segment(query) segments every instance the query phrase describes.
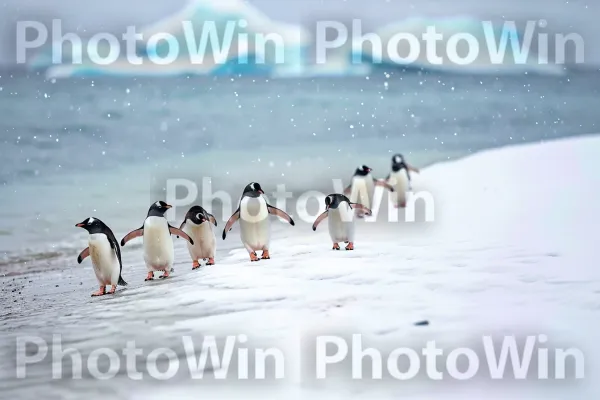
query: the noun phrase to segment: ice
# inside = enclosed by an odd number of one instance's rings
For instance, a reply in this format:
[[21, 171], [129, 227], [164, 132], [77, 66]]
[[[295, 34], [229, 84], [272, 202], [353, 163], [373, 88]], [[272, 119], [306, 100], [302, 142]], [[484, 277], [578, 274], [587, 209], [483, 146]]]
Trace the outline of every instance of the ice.
[[[108, 65], [98, 65], [87, 59], [81, 64], [66, 63], [61, 65], [51, 65], [47, 49], [34, 59], [31, 68], [49, 67], [45, 74], [49, 78], [62, 78], [76, 76], [114, 75], [121, 76], [227, 75], [250, 74], [273, 74], [276, 68], [279, 75], [298, 75], [310, 37], [306, 29], [299, 25], [293, 25], [273, 20], [253, 6], [242, 0], [190, 0], [186, 7], [178, 12], [142, 29], [143, 41], [139, 42], [138, 55], [142, 57], [142, 62], [138, 64], [130, 62], [125, 55]], [[163, 39], [155, 47], [147, 46], [146, 40], [154, 35], [164, 36], [166, 34], [172, 35], [178, 43], [178, 58], [167, 65], [158, 65], [149, 58], [158, 54], [164, 55], [166, 43]], [[210, 31], [209, 24], [215, 24], [216, 40], [222, 48], [222, 52], [214, 49], [207, 33], [208, 44], [205, 51], [197, 51], [205, 28]], [[268, 39], [270, 35], [280, 37], [283, 43], [267, 41], [264, 47], [254, 46], [259, 36]], [[246, 34], [248, 42], [238, 40], [241, 34]], [[227, 42], [228, 29], [232, 29], [231, 42]], [[198, 54], [204, 54], [201, 62], [197, 61]], [[256, 61], [256, 57], [262, 57], [264, 61]], [[185, 31], [184, 24], [192, 28]], [[245, 58], [249, 61], [238, 61]]]
[[[119, 58], [105, 65], [95, 64], [84, 53], [83, 62], [71, 63], [74, 52], [82, 50], [63, 45], [65, 61], [59, 65], [52, 64], [52, 44], [43, 49], [34, 57], [29, 66], [34, 69], [46, 69], [47, 79], [53, 79], [80, 76], [175, 76], [198, 75], [264, 75], [281, 78], [328, 76], [365, 76], [377, 72], [377, 68], [407, 68], [455, 73], [508, 74], [537, 73], [546, 75], [561, 75], [565, 72], [562, 65], [550, 63], [530, 49], [533, 45], [525, 43], [528, 36], [525, 31], [492, 23], [493, 41], [498, 44], [503, 33], [512, 34], [528, 53], [523, 60], [515, 60], [516, 54], [508, 42], [505, 57], [501, 57], [501, 62], [493, 62], [488, 55], [487, 40], [482, 20], [474, 16], [433, 17], [413, 16], [381, 27], [373, 31], [381, 40], [381, 47], [364, 46], [364, 52], [353, 42], [354, 28], [348, 26], [348, 40], [343, 46], [329, 51], [326, 59], [315, 62], [317, 31], [298, 24], [284, 23], [273, 19], [251, 4], [242, 0], [191, 0], [182, 10], [142, 29], [142, 37], [135, 55], [126, 55], [123, 47]], [[457, 64], [448, 55], [447, 47], [450, 37], [456, 34], [471, 35], [477, 43], [478, 55], [466, 65]], [[418, 40], [418, 57], [413, 61], [405, 63], [394, 60], [389, 51], [388, 44], [393, 36], [400, 33], [414, 35]], [[422, 37], [430, 26], [444, 37], [436, 45], [436, 52], [440, 57], [441, 62], [431, 60]], [[165, 57], [169, 50], [178, 51], [175, 59], [163, 65], [155, 62], [155, 56]], [[409, 56], [409, 42], [401, 39], [397, 48], [400, 58]], [[457, 52], [463, 59], [466, 55], [465, 39], [458, 42]], [[215, 31], [215, 41], [220, 49], [214, 49], [209, 32]], [[162, 39], [153, 46], [147, 46], [152, 36]], [[177, 49], [165, 40], [168, 34], [176, 41]], [[197, 51], [203, 37], [208, 44], [203, 51]], [[140, 61], [130, 62], [129, 56], [141, 57]], [[260, 38], [274, 38], [278, 40], [266, 40], [264, 47]], [[107, 48], [101, 48], [99, 54], [107, 54]], [[248, 41], [241, 39], [240, 34], [246, 35]], [[372, 33], [365, 29], [364, 34]]]
[[[440, 58], [437, 62], [428, 52], [424, 39], [420, 44], [420, 51], [416, 60], [410, 64], [410, 68], [422, 68], [426, 70], [433, 70], [472, 74], [491, 74], [495, 73], [512, 74], [521, 74], [525, 72], [553, 75], [560, 75], [564, 74], [563, 66], [549, 63], [547, 59], [536, 53], [531, 44], [527, 45], [527, 37], [526, 28], [533, 31], [537, 28], [531, 26], [521, 29], [508, 23], [504, 24], [497, 21], [487, 21], [471, 16], [440, 17], [434, 18], [417, 16], [386, 25], [377, 31], [377, 36], [381, 38], [383, 52], [371, 50], [370, 46], [365, 46], [365, 56], [369, 58], [380, 57], [384, 63], [393, 64], [388, 48], [389, 41], [399, 33], [408, 34], [420, 39], [432, 28], [442, 37], [435, 44], [431, 43], [431, 50], [435, 48], [435, 55]], [[457, 42], [456, 48], [459, 58], [466, 58], [469, 49], [476, 55], [472, 61], [465, 65], [457, 64], [451, 57], [448, 45], [450, 40], [455, 35], [464, 38]], [[407, 58], [410, 52], [407, 40], [401, 40], [397, 46], [399, 55]], [[467, 46], [465, 37], [472, 37], [475, 41], [473, 45]], [[506, 40], [505, 51], [502, 51], [501, 40]], [[492, 62], [494, 55], [498, 57], [502, 62]], [[488, 41], [495, 43], [493, 47], [488, 47]], [[510, 44], [515, 39], [514, 48]], [[488, 30], [484, 29], [484, 22]]]

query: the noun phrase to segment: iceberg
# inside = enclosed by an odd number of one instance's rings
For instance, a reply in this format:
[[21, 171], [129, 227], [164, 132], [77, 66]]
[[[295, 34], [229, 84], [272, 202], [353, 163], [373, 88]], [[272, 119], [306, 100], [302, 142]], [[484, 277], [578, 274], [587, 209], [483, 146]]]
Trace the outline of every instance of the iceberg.
[[[147, 37], [167, 32], [176, 37], [179, 42], [183, 43], [181, 57], [193, 57], [202, 41], [199, 36], [213, 30], [214, 35], [223, 47], [228, 45], [229, 53], [214, 54], [215, 46], [207, 46], [201, 51], [207, 51], [205, 55], [211, 55], [220, 65], [229, 64], [229, 67], [211, 69], [218, 74], [228, 69], [237, 74], [236, 68], [231, 69], [231, 64], [235, 63], [243, 66], [244, 70], [251, 71], [251, 66], [255, 65], [260, 70], [264, 70], [266, 66], [292, 70], [300, 67], [310, 42], [310, 34], [304, 27], [273, 20], [259, 10], [243, 0], [193, 0], [180, 12], [150, 26], [143, 30], [142, 34]], [[161, 51], [159, 46], [155, 51]]]
[[[564, 73], [564, 66], [549, 63], [546, 57], [536, 53], [528, 46], [523, 45], [527, 34], [511, 23], [499, 24], [468, 16], [454, 16], [456, 17], [438, 18], [412, 17], [383, 27], [375, 32], [382, 42], [381, 48], [366, 46], [362, 50], [359, 43], [353, 43], [351, 57], [355, 63], [357, 59], [369, 62], [378, 62], [386, 66], [447, 72], [464, 73], [514, 73], [518, 74], [526, 72], [559, 75]], [[439, 36], [439, 40], [432, 47], [435, 51], [433, 56], [427, 49], [423, 38], [432, 27]], [[405, 39], [394, 42], [396, 35], [412, 36], [419, 41], [411, 43]], [[405, 63], [396, 56], [408, 59], [411, 51], [415, 51], [415, 56]], [[474, 41], [469, 45], [464, 38], [471, 37]], [[472, 51], [473, 57], [467, 60], [467, 54]], [[515, 49], [511, 45], [511, 40], [514, 41]], [[460, 59], [469, 61], [463, 64]], [[390, 51], [390, 47], [394, 47], [394, 52]]]
[[[191, 0], [182, 10], [141, 29], [142, 39], [135, 49], [135, 56], [141, 59], [139, 63], [131, 63], [125, 53], [108, 65], [98, 65], [85, 56], [81, 63], [72, 63], [74, 50], [64, 45], [64, 64], [52, 64], [52, 44], [42, 50], [29, 65], [33, 69], [46, 68], [46, 77], [51, 78], [106, 75], [123, 76], [232, 75], [264, 75], [275, 77], [366, 76], [383, 67], [386, 71], [401, 70], [435, 71], [442, 73], [497, 74], [515, 74], [532, 73], [556, 75], [565, 74], [564, 66], [551, 64], [529, 49], [521, 55], [511, 46], [511, 40], [521, 41], [528, 36], [513, 25], [485, 25], [482, 20], [471, 16], [460, 16], [441, 18], [412, 17], [385, 26], [373, 32], [380, 38], [382, 46], [361, 46], [360, 42], [350, 40], [337, 49], [330, 49], [330, 55], [325, 62], [316, 63], [313, 56], [316, 34], [300, 25], [285, 23], [273, 19], [244, 0]], [[477, 54], [466, 64], [448, 54], [447, 48], [456, 48], [458, 56], [464, 58], [468, 52], [467, 41], [450, 39], [457, 34], [471, 36], [477, 43]], [[432, 26], [442, 37], [434, 46], [438, 60], [432, 59], [422, 37]], [[418, 43], [395, 39], [399, 33], [416, 38]], [[161, 63], [171, 52], [175, 52], [171, 62]], [[417, 51], [416, 57], [406, 60], [414, 47]], [[504, 48], [507, 57], [499, 57]], [[106, 54], [106, 48], [98, 50]]]
[[[309, 45], [310, 35], [304, 27], [273, 20], [263, 13], [243, 0], [191, 0], [184, 9], [141, 30], [142, 40], [137, 47], [135, 56], [142, 57], [142, 62], [133, 65], [125, 56], [107, 65], [97, 65], [86, 59], [80, 64], [66, 63], [59, 65], [48, 65], [47, 77], [52, 78], [85, 75], [142, 75], [147, 76], [249, 74], [265, 74], [272, 75], [275, 69], [282, 75], [298, 75]], [[163, 65], [152, 60], [158, 57], [162, 57], [176, 46], [177, 57], [174, 61]], [[36, 68], [48, 61], [48, 48], [35, 61]]]

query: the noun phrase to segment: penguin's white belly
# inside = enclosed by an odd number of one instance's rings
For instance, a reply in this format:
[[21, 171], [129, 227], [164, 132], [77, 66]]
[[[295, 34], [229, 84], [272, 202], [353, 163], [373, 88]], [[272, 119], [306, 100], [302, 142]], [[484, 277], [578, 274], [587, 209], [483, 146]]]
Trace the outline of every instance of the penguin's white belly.
[[174, 258], [174, 248], [167, 221], [164, 217], [156, 217], [152, 216], [147, 218], [144, 224], [143, 244], [144, 250], [144, 260], [149, 271], [162, 270], [168, 270], [172, 267]]
[[374, 183], [372, 178], [370, 175], [365, 177], [354, 177], [352, 183], [351, 193], [350, 200], [354, 203], [358, 203], [363, 205], [368, 208], [371, 208], [371, 201], [373, 197], [374, 189]]
[[391, 173], [388, 182], [395, 190], [394, 194], [398, 205], [406, 203], [406, 193], [409, 189], [409, 183], [406, 171], [404, 169], [399, 171]]
[[211, 226], [209, 222], [205, 222], [199, 225], [196, 224], [189, 220], [185, 223], [183, 231], [189, 235], [194, 242], [194, 246], [187, 242], [188, 251], [193, 260], [197, 260], [207, 258], [214, 258], [216, 247], [216, 240]]
[[111, 248], [110, 243], [106, 235], [101, 233], [89, 235], [89, 244], [90, 256], [95, 274], [100, 285], [117, 285], [120, 272], [120, 266], [115, 251]]
[[240, 221], [241, 239], [246, 248], [254, 251], [259, 250], [268, 250], [270, 238], [270, 226], [269, 215], [266, 202], [263, 198], [253, 198], [247, 197], [242, 200], [240, 207]]
[[354, 227], [353, 212], [345, 203], [340, 205], [337, 209], [330, 209], [328, 213], [328, 225], [330, 237], [334, 243], [345, 242], [354, 242]]

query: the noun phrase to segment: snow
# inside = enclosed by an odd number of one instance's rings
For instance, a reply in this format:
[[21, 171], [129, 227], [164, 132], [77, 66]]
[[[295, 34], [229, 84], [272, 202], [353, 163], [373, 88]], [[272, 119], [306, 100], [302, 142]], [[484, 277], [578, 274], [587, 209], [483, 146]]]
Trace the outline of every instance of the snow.
[[[288, 381], [282, 386], [258, 386], [256, 396], [329, 399], [368, 398], [494, 398], [594, 398], [600, 393], [598, 384], [589, 380], [599, 353], [594, 347], [599, 331], [597, 322], [600, 269], [595, 265], [600, 252], [594, 244], [600, 217], [600, 176], [598, 172], [599, 136], [489, 150], [454, 162], [438, 164], [413, 177], [414, 190], [431, 190], [437, 203], [434, 223], [395, 224], [359, 222], [355, 252], [331, 251], [326, 226], [313, 233], [302, 226], [279, 231], [286, 238], [276, 237], [272, 246], [272, 260], [250, 264], [245, 250], [231, 250], [215, 267], [187, 277], [185, 285], [156, 295], [156, 303], [169, 294], [173, 308], [199, 303], [212, 314], [154, 327], [154, 330], [241, 333], [268, 341], [286, 343], [291, 352], [298, 336], [313, 337], [315, 333], [361, 333], [383, 346], [391, 342], [400, 347], [432, 340], [468, 346], [485, 334], [546, 334], [551, 342], [580, 347], [587, 357], [586, 381], [576, 384], [535, 381], [524, 384], [512, 382], [495, 383], [493, 395], [481, 379], [457, 385], [449, 377], [442, 383], [423, 382], [365, 383], [333, 380], [313, 385], [310, 380]], [[193, 398], [192, 386], [137, 392], [132, 398]], [[238, 386], [215, 385], [202, 388], [213, 398], [254, 398]], [[414, 321], [430, 320], [430, 327], [415, 327]], [[228, 240], [238, 240], [237, 234], [230, 234]]]
[[[596, 229], [600, 221], [599, 135], [485, 151], [454, 162], [437, 164], [412, 176], [414, 191], [430, 191], [435, 201], [435, 221], [387, 223], [381, 220], [388, 212], [382, 209], [378, 222], [358, 221], [355, 251], [332, 251], [325, 220], [315, 233], [307, 222], [293, 226], [275, 223], [270, 259], [251, 264], [239, 241], [239, 227], [230, 232], [220, 251], [215, 266], [192, 272], [184, 244], [177, 242], [176, 272], [171, 281], [133, 284], [113, 297], [85, 303], [77, 312], [119, 339], [128, 328], [143, 329], [143, 334], [133, 337], [162, 340], [159, 347], [176, 346], [182, 335], [247, 335], [250, 343], [283, 348], [287, 360], [285, 381], [179, 380], [172, 384], [155, 385], [152, 381], [132, 382], [120, 375], [110, 382], [112, 390], [129, 399], [196, 398], [201, 391], [204, 398], [222, 399], [284, 398], [289, 399], [431, 399], [522, 399], [597, 398], [600, 393], [598, 382], [591, 381], [600, 352], [597, 348], [600, 275]], [[438, 383], [421, 377], [412, 381], [365, 381], [335, 378], [316, 382], [304, 374], [315, 373], [306, 348], [299, 345], [319, 334], [346, 335], [362, 333], [366, 344], [381, 349], [410, 346], [420, 350], [430, 339], [449, 347], [477, 346], [483, 335], [547, 335], [551, 344], [580, 348], [586, 356], [585, 380], [579, 382], [525, 381], [490, 381], [482, 377], [460, 383], [448, 377]], [[104, 341], [84, 333], [87, 343], [79, 342], [72, 331], [74, 346], [87, 351]], [[140, 264], [134, 273], [130, 268], [123, 276], [130, 284], [145, 274]], [[67, 327], [75, 315], [59, 319]], [[414, 326], [415, 321], [429, 320], [429, 326]], [[130, 250], [124, 249], [125, 257], [133, 257]], [[92, 381], [100, 389], [103, 381]], [[97, 314], [107, 317], [98, 323]]]

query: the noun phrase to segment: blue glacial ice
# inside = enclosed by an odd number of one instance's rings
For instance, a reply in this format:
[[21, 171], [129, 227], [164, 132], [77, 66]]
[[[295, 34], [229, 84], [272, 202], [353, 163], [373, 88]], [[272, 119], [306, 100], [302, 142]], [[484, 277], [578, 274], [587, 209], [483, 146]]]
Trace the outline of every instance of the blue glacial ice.
[[[119, 57], [104, 66], [92, 61], [84, 50], [81, 63], [72, 63], [74, 51], [69, 44], [64, 46], [63, 63], [52, 64], [52, 44], [42, 49], [29, 65], [36, 69], [45, 69], [47, 78], [58, 78], [78, 76], [169, 76], [192, 75], [263, 75], [273, 77], [295, 77], [369, 75], [377, 68], [394, 69], [408, 69], [457, 73], [478, 73], [489, 74], [530, 72], [544, 74], [562, 74], [564, 67], [544, 62], [534, 53], [523, 54], [517, 63], [510, 43], [511, 39], [521, 40], [527, 36], [513, 27], [494, 23], [487, 32], [481, 19], [465, 16], [438, 18], [414, 17], [381, 27], [375, 32], [381, 40], [382, 46], [371, 51], [369, 46], [364, 46], [361, 51], [352, 40], [352, 31], [349, 26], [348, 41], [343, 45], [329, 51], [326, 62], [315, 62], [315, 33], [302, 26], [276, 21], [243, 0], [191, 0], [182, 10], [142, 29], [143, 40], [139, 41], [135, 53], [138, 61], [132, 63], [122, 44]], [[433, 27], [445, 38], [437, 42], [436, 53], [441, 55], [440, 62], [432, 61], [422, 41], [417, 45], [418, 55], [411, 60], [403, 61], [390, 55], [388, 45], [398, 33], [410, 34], [420, 39], [429, 27]], [[448, 57], [446, 50], [450, 37], [461, 33], [473, 36], [479, 45], [479, 54], [466, 65], [458, 64]], [[497, 47], [503, 36], [507, 39], [506, 47], [508, 56], [501, 62], [492, 62], [488, 50], [490, 39], [494, 42], [493, 47]], [[411, 44], [406, 40], [401, 40], [392, 45], [403, 58], [410, 54]], [[465, 57], [465, 40], [458, 44], [459, 55]], [[98, 50], [102, 54], [107, 54], [107, 42], [99, 42], [106, 48]], [[175, 53], [173, 59], [160, 63], [167, 58], [170, 50]]]

